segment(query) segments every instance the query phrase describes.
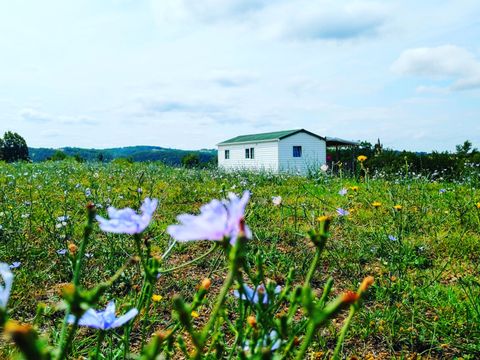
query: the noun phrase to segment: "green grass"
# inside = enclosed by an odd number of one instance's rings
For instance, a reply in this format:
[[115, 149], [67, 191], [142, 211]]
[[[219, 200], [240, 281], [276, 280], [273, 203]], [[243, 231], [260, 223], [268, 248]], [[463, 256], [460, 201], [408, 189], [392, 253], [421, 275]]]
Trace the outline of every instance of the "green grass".
[[[15, 282], [9, 304], [10, 316], [22, 322], [35, 320], [41, 333], [51, 342], [58, 337], [64, 313], [60, 292], [62, 285], [71, 282], [72, 268], [67, 256], [57, 254], [57, 250], [67, 248], [69, 243], [80, 244], [86, 217], [85, 205], [90, 201], [96, 204], [99, 214], [105, 216], [107, 207], [137, 207], [145, 196], [158, 198], [160, 202], [154, 220], [144, 235], [151, 243], [154, 254], [161, 255], [172, 241], [165, 231], [167, 226], [176, 222], [176, 216], [184, 212], [196, 213], [201, 205], [215, 198], [225, 198], [230, 190], [239, 194], [246, 190], [252, 191], [252, 197], [247, 207], [246, 220], [254, 235], [248, 246], [251, 264], [257, 254], [263, 255], [265, 276], [283, 285], [291, 268], [299, 284], [306, 275], [314, 250], [306, 235], [309, 229], [316, 226], [320, 215], [335, 215], [338, 207], [350, 210], [348, 217], [334, 217], [331, 229], [332, 234], [313, 280], [313, 288], [319, 292], [330, 275], [335, 278], [333, 294], [356, 288], [365, 276], [372, 275], [376, 281], [361, 310], [354, 319], [343, 348], [344, 356], [403, 358], [416, 354], [432, 358], [455, 358], [474, 359], [480, 357], [480, 261], [480, 211], [476, 206], [480, 199], [477, 183], [433, 183], [423, 179], [398, 179], [397, 183], [379, 179], [358, 182], [354, 179], [323, 176], [308, 178], [280, 175], [239, 173], [227, 174], [215, 171], [175, 169], [156, 164], [83, 164], [62, 162], [55, 163], [0, 165], [0, 261], [10, 263], [20, 260], [21, 266], [14, 270]], [[154, 293], [163, 297], [150, 314], [148, 328], [149, 333], [166, 328], [170, 324], [173, 295], [181, 294], [190, 300], [199, 282], [208, 275], [212, 280], [212, 295], [219, 289], [226, 273], [226, 264], [215, 254], [181, 271], [161, 276]], [[87, 259], [82, 281], [87, 287], [109, 278], [135, 252], [132, 237], [102, 233], [96, 225], [87, 249], [93, 256]], [[130, 307], [141, 283], [140, 267], [130, 267], [105, 295], [105, 299], [115, 298], [124, 310]], [[207, 242], [176, 244], [168, 260], [170, 267], [195, 258], [211, 246]], [[313, 347], [319, 357], [334, 349], [340, 326], [340, 320], [334, 321], [315, 338]], [[83, 329], [76, 337], [72, 358], [85, 354], [84, 349], [94, 343], [96, 334]], [[9, 342], [1, 342], [0, 358], [11, 356], [15, 351]], [[274, 206], [270, 197], [279, 195], [283, 197], [282, 206]], [[349, 190], [346, 196], [339, 195], [338, 190], [358, 185], [358, 191]], [[201, 323], [208, 309], [203, 307], [195, 321]], [[61, 216], [69, 216], [64, 227], [57, 218]], [[35, 316], [39, 303], [43, 306], [42, 316]], [[376, 209], [370, 204], [378, 200], [382, 205]], [[397, 203], [403, 207], [399, 212], [392, 208]], [[398, 239], [391, 242], [389, 235]]]

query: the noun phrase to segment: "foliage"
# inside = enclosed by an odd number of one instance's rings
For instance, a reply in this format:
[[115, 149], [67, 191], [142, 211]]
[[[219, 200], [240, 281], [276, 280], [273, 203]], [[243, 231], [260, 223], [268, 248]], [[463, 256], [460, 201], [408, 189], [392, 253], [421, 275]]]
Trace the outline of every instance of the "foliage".
[[[139, 164], [55, 162], [36, 164], [17, 163], [0, 165], [0, 259], [10, 264], [22, 263], [13, 269], [15, 280], [8, 306], [8, 317], [27, 322], [34, 318], [33, 328], [9, 322], [5, 330], [15, 340], [28, 338], [36, 344], [34, 355], [41, 359], [59, 344], [66, 344], [74, 325], [63, 327], [60, 319], [65, 316], [65, 306], [74, 311], [83, 311], [87, 308], [104, 309], [109, 300], [115, 299], [120, 317], [136, 306], [141, 310], [130, 325], [110, 330], [101, 337], [97, 331], [86, 329], [75, 333], [68, 352], [71, 358], [94, 357], [99, 342], [99, 358], [122, 358], [126, 349], [144, 359], [153, 359], [160, 350], [164, 356], [195, 357], [203, 345], [205, 357], [221, 353], [237, 358], [276, 358], [302, 356], [304, 344], [309, 342], [306, 358], [330, 358], [335, 352], [340, 356], [407, 358], [421, 354], [430, 358], [455, 358], [474, 359], [480, 356], [479, 313], [480, 203], [478, 174], [450, 182], [438, 182], [428, 177], [397, 176], [393, 182], [374, 176], [367, 158], [364, 163], [367, 176], [361, 180], [353, 177], [335, 177], [325, 171], [310, 179], [287, 175], [228, 173], [212, 170], [175, 169], [156, 163]], [[244, 219], [254, 234], [236, 250], [225, 242], [180, 244], [172, 240], [166, 231], [180, 213], [199, 213], [199, 207], [213, 199], [227, 198], [230, 191], [241, 193], [248, 188], [253, 192]], [[108, 217], [107, 206], [138, 208], [145, 197], [159, 198], [159, 206], [150, 225], [140, 236], [105, 233], [92, 221], [94, 208], [85, 209], [85, 203], [91, 202], [102, 217]], [[371, 274], [377, 279], [369, 293], [362, 295], [364, 306], [341, 310], [317, 328], [311, 324], [321, 322], [324, 315], [324, 293], [331, 307], [351, 289], [359, 289], [360, 280]], [[237, 298], [232, 290], [241, 291], [243, 283], [254, 289], [263, 284], [270, 301], [267, 307]], [[2, 342], [0, 357], [7, 358], [17, 353], [12, 343]], [[239, 271], [230, 290], [222, 290], [233, 268]], [[79, 277], [75, 276], [79, 258], [83, 259]], [[339, 208], [348, 210], [348, 216], [336, 215]], [[320, 252], [323, 236], [330, 236]], [[223, 295], [224, 300], [218, 311], [216, 305]], [[211, 334], [206, 344], [203, 333]], [[79, 286], [70, 287], [76, 277]], [[88, 213], [90, 222], [83, 221]]]
[[25, 139], [18, 134], [14, 132], [6, 131], [3, 138], [0, 142], [0, 160], [3, 160], [7, 162], [13, 162], [21, 160], [29, 160], [29, 153], [27, 145]]
[[200, 158], [198, 154], [194, 153], [190, 153], [183, 156], [181, 161], [183, 166], [190, 168], [198, 166], [200, 163]]

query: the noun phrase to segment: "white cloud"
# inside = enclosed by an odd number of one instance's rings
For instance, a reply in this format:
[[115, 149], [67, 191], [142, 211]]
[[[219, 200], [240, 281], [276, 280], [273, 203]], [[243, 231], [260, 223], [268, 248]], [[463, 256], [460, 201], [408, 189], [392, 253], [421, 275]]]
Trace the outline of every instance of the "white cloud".
[[369, 2], [341, 2], [320, 0], [322, 1], [303, 1], [287, 2], [276, 7], [272, 6], [261, 14], [261, 20], [265, 25], [264, 29], [270, 36], [292, 40], [333, 40], [337, 41], [376, 36], [381, 30], [388, 17], [388, 11], [386, 6], [382, 4]]
[[[480, 61], [474, 57], [474, 55], [465, 49], [454, 45], [442, 45], [444, 46], [408, 49], [402, 53], [398, 59], [392, 64], [391, 69], [398, 74], [418, 76], [429, 78], [436, 80], [453, 80], [450, 86], [450, 90], [463, 90], [476, 88], [480, 88]], [[421, 86], [418, 90], [423, 91], [432, 89], [431, 87]]]
[[93, 126], [99, 122], [95, 120], [84, 116], [57, 116], [49, 114], [30, 108], [27, 108], [20, 111], [20, 116], [24, 121], [34, 123], [54, 123], [66, 125], [88, 125]]

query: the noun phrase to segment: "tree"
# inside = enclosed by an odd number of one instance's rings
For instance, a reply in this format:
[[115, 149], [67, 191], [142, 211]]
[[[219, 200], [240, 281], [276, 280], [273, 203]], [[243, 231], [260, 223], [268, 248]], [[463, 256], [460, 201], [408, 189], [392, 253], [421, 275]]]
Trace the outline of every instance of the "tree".
[[20, 160], [29, 160], [28, 147], [23, 137], [16, 133], [8, 131], [4, 135], [2, 143], [0, 143], [2, 151], [1, 151], [3, 159], [7, 162], [14, 162]]
[[200, 158], [198, 154], [194, 153], [190, 153], [183, 156], [181, 161], [183, 166], [188, 167], [194, 167], [198, 166], [200, 162]]
[[68, 157], [66, 153], [60, 150], [56, 150], [48, 159], [48, 160], [55, 161], [62, 161], [66, 159]]

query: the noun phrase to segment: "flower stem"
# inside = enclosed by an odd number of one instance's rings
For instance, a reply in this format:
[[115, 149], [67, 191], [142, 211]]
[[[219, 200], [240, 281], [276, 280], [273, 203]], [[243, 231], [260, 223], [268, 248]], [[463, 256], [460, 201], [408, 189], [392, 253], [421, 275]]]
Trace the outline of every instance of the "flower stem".
[[98, 360], [100, 354], [101, 346], [102, 342], [103, 344], [103, 340], [105, 336], [105, 332], [102, 330], [100, 330], [98, 334], [97, 341], [97, 343], [94, 358], [96, 360]]
[[218, 244], [214, 244], [214, 246], [205, 253], [200, 256], [185, 263], [175, 267], [169, 269], [163, 270], [160, 271], [161, 274], [165, 274], [168, 273], [173, 272], [180, 269], [188, 266], [208, 256], [212, 253], [218, 248]]
[[357, 309], [356, 304], [350, 306], [350, 311], [348, 316], [341, 330], [332, 358], [333, 360], [337, 360], [340, 359], [339, 354], [341, 349], [347, 332], [353, 317], [355, 314]]

